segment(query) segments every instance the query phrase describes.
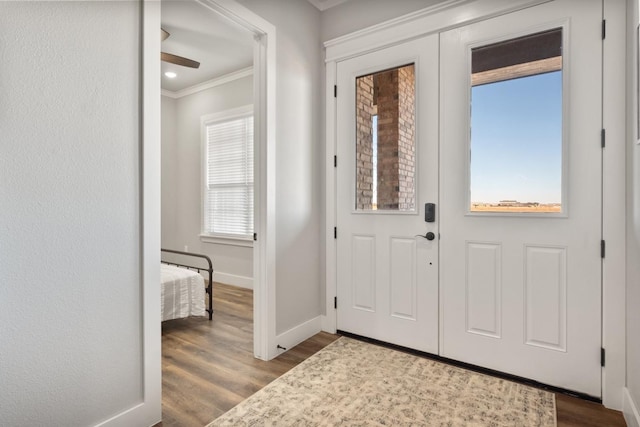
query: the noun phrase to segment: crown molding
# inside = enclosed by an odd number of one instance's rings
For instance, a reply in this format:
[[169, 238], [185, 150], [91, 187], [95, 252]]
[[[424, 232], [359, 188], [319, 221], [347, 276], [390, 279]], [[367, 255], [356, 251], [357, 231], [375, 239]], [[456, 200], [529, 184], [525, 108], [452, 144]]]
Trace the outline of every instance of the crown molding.
[[226, 84], [239, 79], [253, 75], [253, 67], [249, 67], [221, 76], [199, 84], [176, 91], [171, 91], [162, 89], [160, 95], [175, 99], [190, 95], [215, 87]]
[[432, 33], [445, 31], [449, 29], [468, 24], [484, 19], [548, 2], [554, 0], [511, 0], [507, 3], [503, 0], [447, 0], [428, 7], [334, 39], [324, 42], [326, 63], [339, 61], [400, 43]]
[[307, 0], [320, 11], [324, 11], [330, 8], [346, 2], [347, 0]]
[[413, 21], [436, 13], [468, 2], [471, 0], [447, 0], [427, 7], [396, 18], [391, 19], [380, 23], [324, 42], [324, 46], [327, 48], [338, 45], [367, 36], [389, 28], [393, 28], [405, 23]]

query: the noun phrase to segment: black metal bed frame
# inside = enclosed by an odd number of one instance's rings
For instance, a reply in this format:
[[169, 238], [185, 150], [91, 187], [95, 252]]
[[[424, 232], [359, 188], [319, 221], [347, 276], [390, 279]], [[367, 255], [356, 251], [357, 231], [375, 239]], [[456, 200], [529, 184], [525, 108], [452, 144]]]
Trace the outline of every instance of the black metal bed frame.
[[209, 308], [206, 309], [209, 315], [209, 320], [212, 320], [213, 310], [213, 271], [212, 261], [208, 256], [201, 254], [193, 253], [161, 248], [161, 253], [164, 252], [205, 259], [208, 264], [208, 269], [202, 267], [177, 263], [172, 261], [166, 261], [161, 259], [161, 262], [165, 264], [195, 270], [200, 274], [200, 270], [208, 272], [208, 283], [205, 289], [208, 295]]

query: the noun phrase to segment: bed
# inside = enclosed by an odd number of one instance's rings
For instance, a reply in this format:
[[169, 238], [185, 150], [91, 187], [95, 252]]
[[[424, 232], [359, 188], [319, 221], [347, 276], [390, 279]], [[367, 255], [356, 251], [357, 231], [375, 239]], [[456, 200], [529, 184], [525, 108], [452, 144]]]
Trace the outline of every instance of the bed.
[[[194, 316], [204, 316], [208, 314], [209, 320], [212, 320], [213, 311], [212, 304], [212, 283], [213, 269], [211, 259], [205, 255], [168, 249], [161, 249], [161, 303], [162, 321], [170, 320]], [[208, 281], [206, 284], [201, 272], [208, 272]], [[205, 301], [205, 293], [208, 298], [208, 306]]]

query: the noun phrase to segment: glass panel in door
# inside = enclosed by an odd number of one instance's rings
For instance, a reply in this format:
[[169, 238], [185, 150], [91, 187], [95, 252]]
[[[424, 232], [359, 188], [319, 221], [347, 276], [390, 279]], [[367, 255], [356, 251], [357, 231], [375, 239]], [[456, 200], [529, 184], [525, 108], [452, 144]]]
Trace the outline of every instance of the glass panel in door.
[[356, 77], [356, 211], [393, 211], [410, 212], [416, 210], [416, 194], [415, 87], [415, 68], [413, 64]]
[[562, 29], [558, 28], [479, 47], [472, 49], [471, 73], [471, 119], [470, 212], [517, 213], [557, 213], [562, 211], [563, 143], [563, 112]]

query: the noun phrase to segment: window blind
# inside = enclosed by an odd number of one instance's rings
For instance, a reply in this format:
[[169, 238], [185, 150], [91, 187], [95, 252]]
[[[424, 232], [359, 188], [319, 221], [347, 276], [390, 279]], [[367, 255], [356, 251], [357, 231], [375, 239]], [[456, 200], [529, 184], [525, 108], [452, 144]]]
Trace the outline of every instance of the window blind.
[[204, 232], [208, 234], [244, 238], [250, 238], [253, 234], [253, 186], [254, 182], [253, 171], [253, 115], [205, 124], [207, 165], [206, 176], [206, 190], [204, 208]]

